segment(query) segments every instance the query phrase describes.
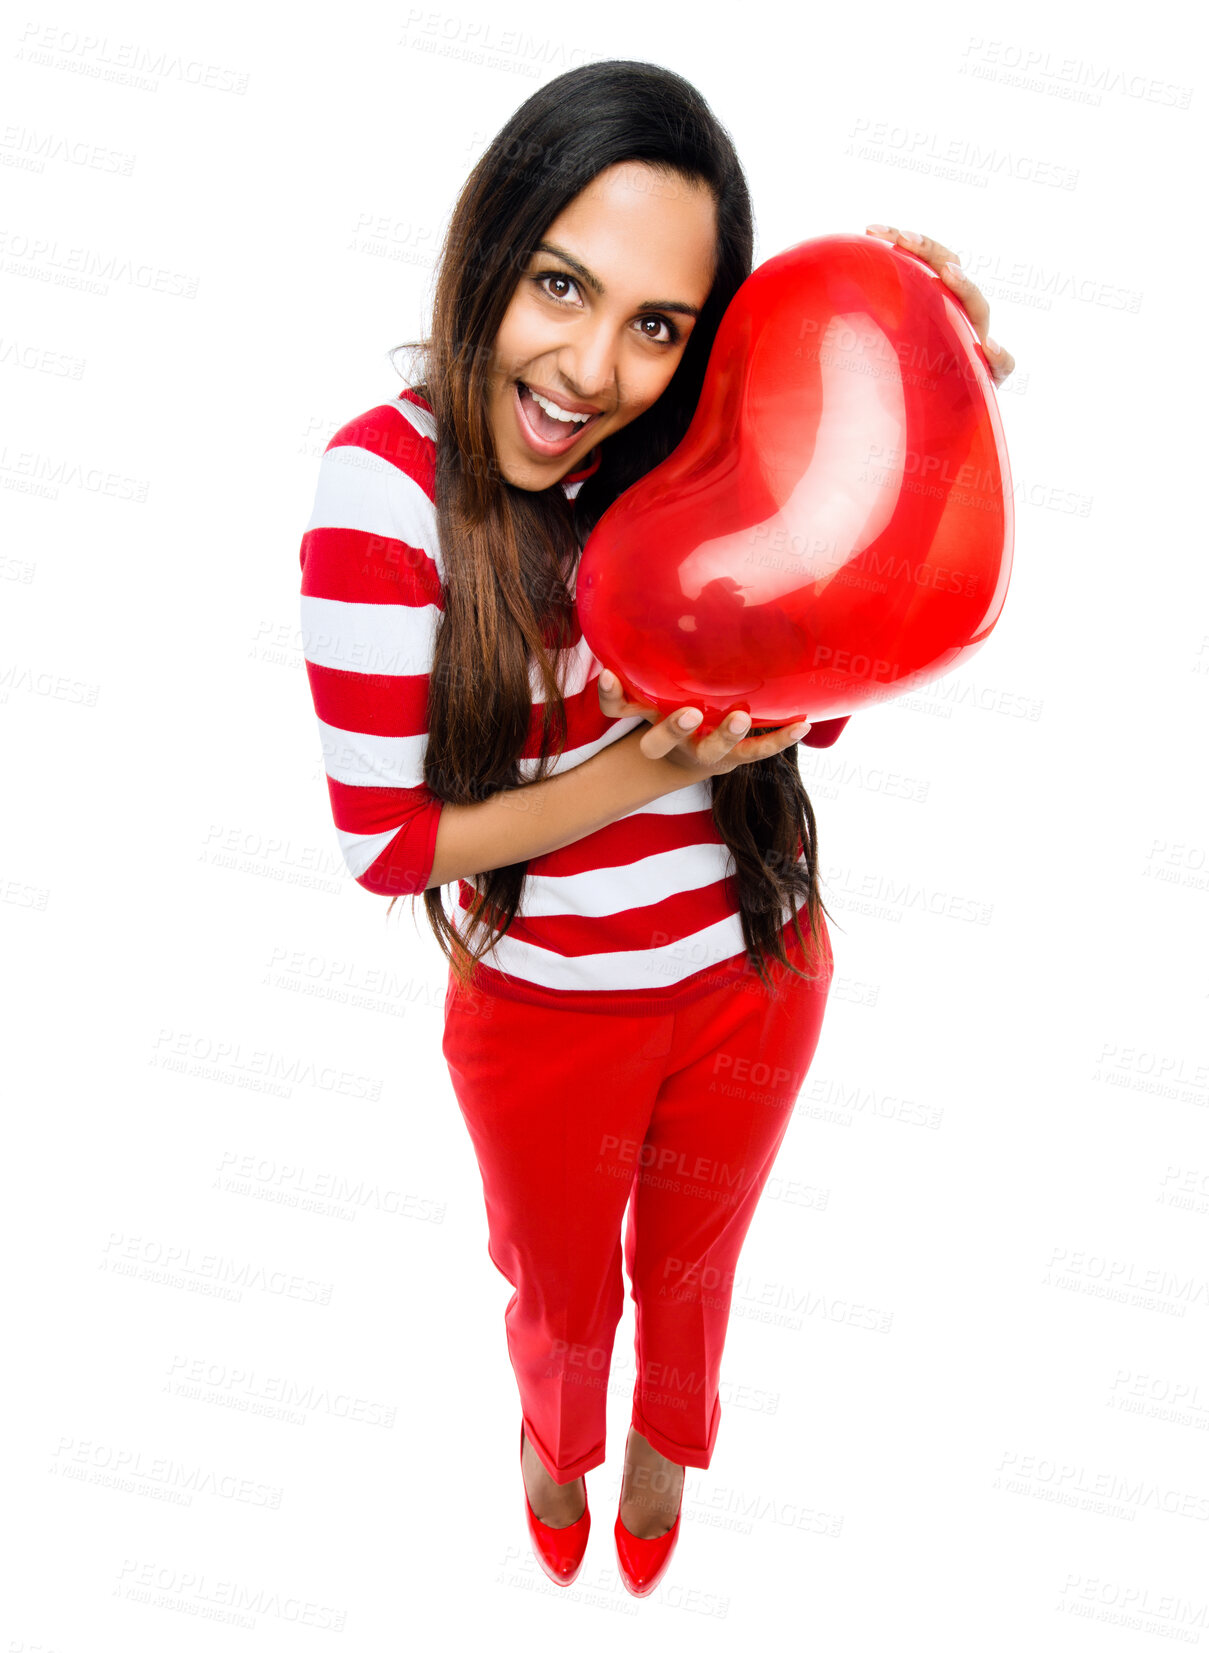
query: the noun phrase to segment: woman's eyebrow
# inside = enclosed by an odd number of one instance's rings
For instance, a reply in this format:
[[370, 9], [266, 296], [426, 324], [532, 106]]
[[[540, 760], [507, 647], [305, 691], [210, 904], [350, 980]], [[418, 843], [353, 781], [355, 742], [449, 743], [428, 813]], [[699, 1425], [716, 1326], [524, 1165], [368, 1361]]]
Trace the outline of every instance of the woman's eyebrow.
[[[551, 254], [561, 259], [584, 281], [597, 293], [603, 296], [606, 289], [596, 276], [564, 249], [545, 241], [539, 241], [534, 250]], [[697, 318], [700, 313], [699, 309], [684, 302], [668, 300], [650, 300], [637, 307], [644, 310], [651, 309], [671, 311]]]

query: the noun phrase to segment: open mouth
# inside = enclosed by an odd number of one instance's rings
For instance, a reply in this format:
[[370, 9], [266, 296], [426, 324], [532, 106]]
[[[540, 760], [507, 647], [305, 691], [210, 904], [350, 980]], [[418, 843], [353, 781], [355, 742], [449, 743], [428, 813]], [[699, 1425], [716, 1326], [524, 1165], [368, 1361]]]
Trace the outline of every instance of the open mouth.
[[544, 456], [555, 457], [569, 450], [585, 432], [593, 429], [603, 415], [600, 411], [585, 419], [578, 418], [559, 418], [550, 414], [535, 400], [528, 386], [524, 382], [516, 380], [516, 395], [518, 417], [522, 433], [533, 449]]

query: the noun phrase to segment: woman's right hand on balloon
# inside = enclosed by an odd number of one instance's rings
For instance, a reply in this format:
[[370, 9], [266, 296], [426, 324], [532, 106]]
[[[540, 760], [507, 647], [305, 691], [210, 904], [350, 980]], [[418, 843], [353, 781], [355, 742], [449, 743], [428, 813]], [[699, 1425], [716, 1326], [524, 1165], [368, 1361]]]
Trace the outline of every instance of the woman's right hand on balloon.
[[[612, 674], [602, 671], [598, 678], [598, 695], [603, 714], [612, 719], [641, 715], [653, 725], [641, 736], [641, 750], [649, 758], [664, 758], [676, 766], [696, 773], [700, 779], [723, 775], [744, 764], [762, 761], [798, 743], [812, 726], [809, 720], [773, 729], [757, 737], [745, 738], [751, 721], [745, 712], [734, 712], [723, 718], [707, 736], [697, 736], [703, 719], [699, 708], [685, 706], [662, 720], [655, 706], [626, 700], [621, 683]], [[731, 727], [737, 719], [740, 728]], [[689, 718], [687, 726], [680, 720]]]

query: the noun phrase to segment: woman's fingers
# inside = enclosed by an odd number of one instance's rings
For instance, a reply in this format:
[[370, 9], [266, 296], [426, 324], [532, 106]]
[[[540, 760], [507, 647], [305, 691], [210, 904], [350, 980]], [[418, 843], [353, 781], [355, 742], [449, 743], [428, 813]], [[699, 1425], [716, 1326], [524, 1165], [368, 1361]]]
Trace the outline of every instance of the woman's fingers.
[[648, 704], [630, 701], [626, 698], [622, 685], [615, 675], [603, 670], [598, 676], [598, 697], [603, 714], [610, 719], [618, 719], [636, 716], [642, 716], [652, 720], [658, 717], [657, 708]]
[[780, 751], [798, 743], [809, 732], [813, 725], [809, 719], [804, 719], [794, 724], [772, 730], [769, 734], [761, 738], [765, 741], [774, 741], [773, 752]]
[[[702, 715], [697, 708], [684, 708], [655, 723], [643, 734], [640, 744], [645, 755], [652, 758], [664, 757], [684, 741], [693, 739], [702, 722]], [[733, 736], [732, 741], [740, 737]]]
[[652, 758], [665, 757], [682, 747], [694, 764], [708, 768], [731, 756], [742, 762], [756, 762], [776, 754], [801, 740], [811, 727], [810, 720], [776, 728], [750, 738], [751, 719], [744, 711], [727, 715], [708, 735], [697, 734], [703, 720], [698, 708], [685, 708], [656, 724], [644, 733], [640, 744], [645, 755]]
[[979, 340], [985, 350], [995, 384], [1002, 383], [1015, 369], [1015, 359], [989, 336], [989, 305], [985, 297], [963, 269], [956, 254], [939, 242], [916, 232], [883, 225], [868, 225], [865, 232], [893, 241], [926, 261], [939, 275], [953, 295], [964, 307]]
[[739, 739], [731, 749], [734, 756], [744, 762], [757, 762], [774, 755], [798, 743], [809, 731], [813, 724], [808, 720], [803, 720], [795, 724], [775, 728], [755, 737]]
[[988, 354], [993, 378], [996, 384], [1002, 383], [1014, 370], [1016, 365], [1015, 358], [992, 338], [987, 336], [983, 342]]
[[729, 714], [708, 735], [698, 736], [704, 716], [698, 707], [684, 707], [664, 718], [653, 705], [627, 700], [621, 683], [614, 674], [602, 670], [598, 677], [598, 696], [603, 713], [612, 720], [641, 715], [652, 725], [643, 734], [640, 744], [645, 755], [652, 758], [666, 757], [680, 746], [692, 751], [694, 763], [707, 767], [732, 753], [745, 762], [753, 762], [774, 755], [799, 741], [812, 727], [808, 720], [763, 732], [757, 737], [748, 738], [751, 722], [749, 715], [741, 711]]

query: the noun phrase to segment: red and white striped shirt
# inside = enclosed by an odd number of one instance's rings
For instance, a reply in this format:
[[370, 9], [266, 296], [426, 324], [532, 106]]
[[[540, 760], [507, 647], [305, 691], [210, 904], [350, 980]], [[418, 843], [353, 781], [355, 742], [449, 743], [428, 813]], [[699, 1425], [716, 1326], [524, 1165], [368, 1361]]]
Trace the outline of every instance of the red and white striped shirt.
[[[319, 723], [333, 819], [347, 867], [361, 887], [386, 897], [422, 893], [431, 875], [442, 803], [424, 784], [428, 679], [443, 600], [443, 567], [435, 507], [435, 420], [426, 400], [409, 388], [339, 428], [322, 457], [314, 506], [301, 543], [301, 616], [307, 676]], [[748, 971], [732, 860], [712, 818], [709, 779], [652, 802], [565, 847], [530, 860], [517, 921], [481, 960], [474, 980], [482, 990], [529, 1002], [578, 1009], [654, 1013], [681, 1007], [714, 988], [729, 971]], [[602, 666], [589, 649], [573, 613], [566, 661], [555, 660], [567, 708], [567, 744], [549, 774], [577, 766], [642, 723], [641, 717], [612, 720], [602, 714], [595, 682]], [[518, 767], [528, 781], [538, 773], [542, 724], [542, 690], [535, 662], [530, 664], [534, 688], [530, 732]], [[816, 722], [803, 744], [828, 747], [848, 720]], [[569, 501], [601, 460], [599, 452], [559, 483]], [[461, 879], [452, 921], [462, 933], [475, 887]], [[786, 941], [796, 959], [792, 927]], [[574, 597], [575, 567], [567, 583]]]

